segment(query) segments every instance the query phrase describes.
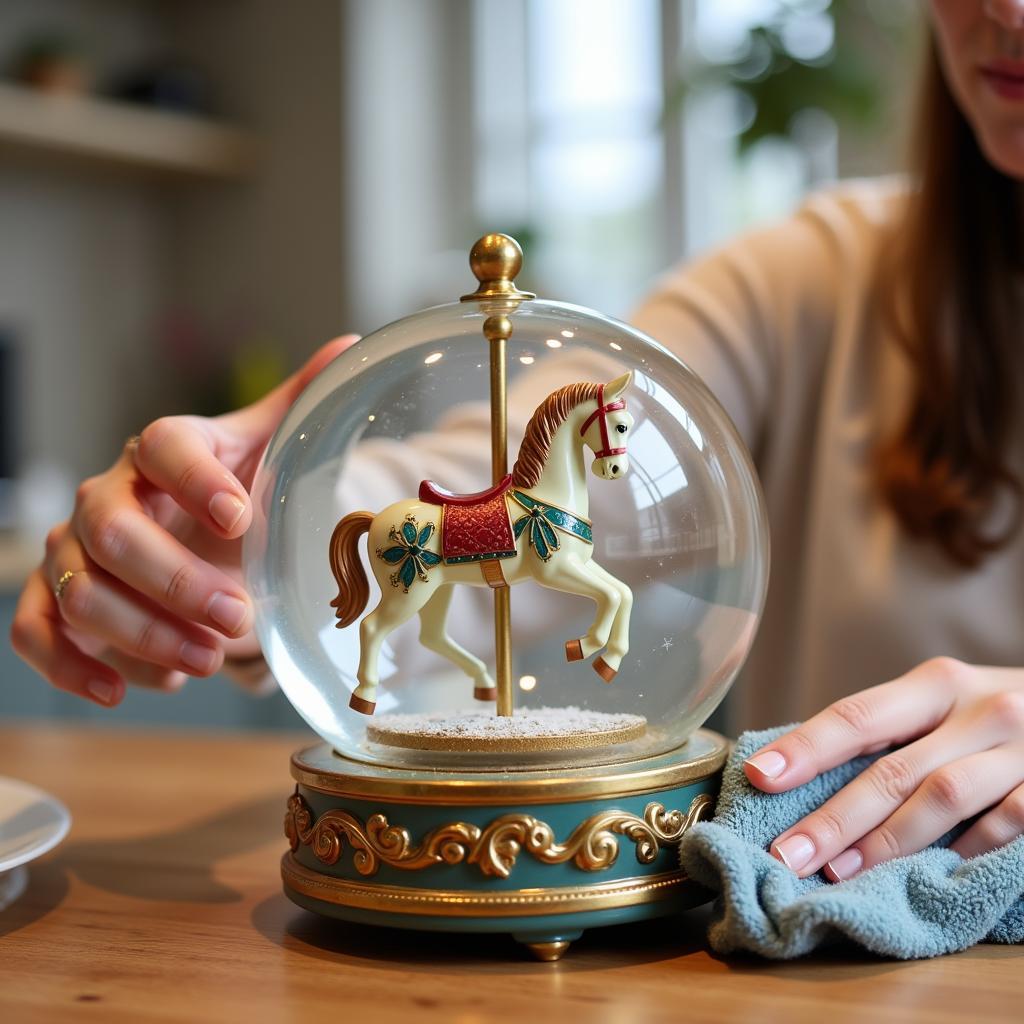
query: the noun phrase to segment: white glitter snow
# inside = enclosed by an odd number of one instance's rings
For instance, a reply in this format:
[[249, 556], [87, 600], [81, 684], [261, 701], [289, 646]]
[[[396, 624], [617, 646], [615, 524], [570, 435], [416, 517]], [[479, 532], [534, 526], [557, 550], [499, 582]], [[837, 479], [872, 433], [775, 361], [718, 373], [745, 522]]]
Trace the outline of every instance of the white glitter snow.
[[607, 713], [571, 707], [519, 709], [510, 717], [497, 716], [493, 711], [438, 712], [419, 714], [387, 714], [376, 717], [373, 723], [374, 731], [399, 733], [426, 737], [477, 738], [487, 740], [574, 736], [636, 728], [646, 725], [646, 719], [642, 716], [625, 713]]

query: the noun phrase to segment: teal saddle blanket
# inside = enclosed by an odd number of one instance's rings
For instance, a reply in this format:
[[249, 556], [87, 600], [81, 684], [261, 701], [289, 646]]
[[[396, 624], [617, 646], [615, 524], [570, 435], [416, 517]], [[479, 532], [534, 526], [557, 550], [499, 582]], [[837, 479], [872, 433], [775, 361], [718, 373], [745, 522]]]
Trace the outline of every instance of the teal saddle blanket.
[[728, 759], [714, 819], [696, 825], [683, 837], [680, 852], [682, 866], [693, 879], [717, 892], [709, 935], [710, 944], [718, 952], [750, 951], [774, 959], [795, 958], [823, 945], [847, 941], [884, 956], [903, 959], [930, 957], [960, 950], [979, 942], [1019, 943], [1024, 941], [1024, 835], [1008, 845], [966, 861], [947, 847], [966, 826], [960, 826], [923, 851], [876, 866], [843, 883], [830, 883], [820, 873], [801, 880], [767, 851], [772, 840], [828, 799], [885, 752], [856, 758], [789, 792], [768, 795], [751, 786], [742, 770], [742, 761], [793, 726], [742, 734]]

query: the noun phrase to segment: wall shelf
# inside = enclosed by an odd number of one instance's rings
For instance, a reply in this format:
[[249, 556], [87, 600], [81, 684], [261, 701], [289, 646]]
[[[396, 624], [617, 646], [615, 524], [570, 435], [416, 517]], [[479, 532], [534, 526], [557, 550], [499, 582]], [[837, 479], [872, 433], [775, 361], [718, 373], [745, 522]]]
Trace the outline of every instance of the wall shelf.
[[87, 96], [49, 95], [10, 83], [0, 83], [0, 148], [12, 147], [29, 151], [114, 164], [127, 167], [201, 178], [236, 179], [244, 177], [255, 163], [256, 141], [242, 130], [206, 118], [160, 111], [126, 103]]

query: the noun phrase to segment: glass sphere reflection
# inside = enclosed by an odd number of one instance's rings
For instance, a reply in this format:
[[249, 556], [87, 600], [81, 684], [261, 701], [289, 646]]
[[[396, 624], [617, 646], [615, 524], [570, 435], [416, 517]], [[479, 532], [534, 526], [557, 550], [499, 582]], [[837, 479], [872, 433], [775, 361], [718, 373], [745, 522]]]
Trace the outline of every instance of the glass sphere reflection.
[[[479, 300], [436, 307], [389, 325], [359, 342], [323, 370], [289, 411], [264, 454], [253, 488], [255, 519], [244, 544], [244, 564], [264, 653], [284, 692], [305, 720], [343, 755], [394, 766], [499, 769], [628, 760], [681, 745], [722, 700], [754, 640], [767, 582], [767, 536], [761, 497], [749, 457], [728, 417], [700, 381], [662, 345], [623, 324], [572, 305], [529, 299], [509, 314], [512, 332], [507, 344], [510, 467], [535, 409], [551, 393], [577, 381], [605, 384], [630, 373], [624, 394], [629, 419], [610, 420], [609, 450], [628, 441], [628, 459], [595, 459], [586, 472], [594, 561], [633, 592], [628, 648], [610, 684], [591, 668], [596, 656], [567, 662], [565, 642], [587, 635], [595, 616], [594, 600], [524, 581], [511, 586], [512, 672], [516, 710], [577, 709], [581, 722], [643, 720], [644, 728], [618, 734], [613, 742], [569, 743], [557, 749], [455, 749], [444, 742], [420, 749], [383, 742], [374, 722], [427, 714], [449, 721], [494, 714], [494, 705], [473, 700], [474, 681], [450, 660], [420, 643], [420, 621], [414, 616], [389, 635], [381, 646], [374, 716], [350, 709], [360, 658], [359, 622], [338, 630], [332, 600], [339, 595], [328, 552], [336, 522], [359, 509], [374, 513], [415, 496], [425, 478], [452, 492], [484, 491], [491, 483], [489, 348], [482, 328], [490, 311]], [[454, 585], [448, 622], [451, 639], [494, 671], [494, 597], [473, 563], [477, 586]], [[437, 569], [408, 555], [433, 544], [418, 521], [416, 535], [403, 539], [399, 515], [393, 546], [362, 542], [360, 558], [371, 570], [373, 558], [393, 559], [397, 586], [415, 587]], [[522, 559], [540, 557], [547, 529], [530, 521], [515, 529], [537, 534]], [[369, 601], [359, 619], [373, 610], [390, 583], [377, 584], [371, 571]], [[525, 496], [514, 518], [539, 517]]]

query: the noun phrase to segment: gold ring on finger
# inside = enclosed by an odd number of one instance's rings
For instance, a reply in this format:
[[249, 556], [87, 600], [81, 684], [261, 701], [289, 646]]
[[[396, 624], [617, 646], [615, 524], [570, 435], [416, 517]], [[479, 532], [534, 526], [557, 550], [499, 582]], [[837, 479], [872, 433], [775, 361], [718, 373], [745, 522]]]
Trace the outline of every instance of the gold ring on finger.
[[58, 600], [61, 598], [67, 586], [72, 578], [75, 574], [75, 572], [69, 570], [64, 572], [58, 581], [54, 590], [55, 595]]

